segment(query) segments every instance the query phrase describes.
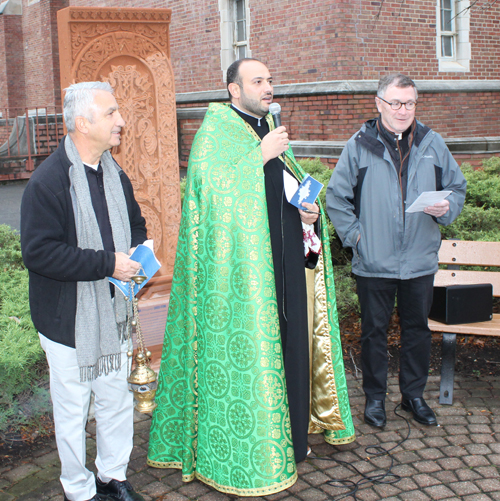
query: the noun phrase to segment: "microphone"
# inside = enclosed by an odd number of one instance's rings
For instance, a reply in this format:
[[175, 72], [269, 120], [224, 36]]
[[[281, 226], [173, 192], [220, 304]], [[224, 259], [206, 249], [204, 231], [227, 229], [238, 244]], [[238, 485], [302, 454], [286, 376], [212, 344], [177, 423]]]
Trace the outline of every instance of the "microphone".
[[281, 120], [281, 108], [280, 104], [274, 102], [270, 104], [269, 108], [269, 112], [272, 114], [274, 122], [276, 128], [281, 126], [282, 125]]

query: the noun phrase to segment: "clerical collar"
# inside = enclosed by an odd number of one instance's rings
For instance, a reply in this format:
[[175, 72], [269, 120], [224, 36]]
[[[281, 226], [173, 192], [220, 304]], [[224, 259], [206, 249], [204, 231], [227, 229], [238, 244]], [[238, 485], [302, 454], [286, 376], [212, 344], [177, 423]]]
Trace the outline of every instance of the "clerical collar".
[[383, 124], [381, 117], [379, 117], [378, 120], [379, 131], [386, 139], [390, 141], [394, 141], [403, 139], [407, 138], [413, 129], [414, 122], [403, 132], [398, 134], [394, 133], [386, 128]]
[[253, 115], [251, 115], [240, 109], [232, 103], [231, 102], [231, 107], [232, 107], [236, 110], [237, 110], [241, 113], [256, 120], [257, 120], [257, 126], [260, 127], [261, 125], [261, 120], [265, 117], [256, 117]]

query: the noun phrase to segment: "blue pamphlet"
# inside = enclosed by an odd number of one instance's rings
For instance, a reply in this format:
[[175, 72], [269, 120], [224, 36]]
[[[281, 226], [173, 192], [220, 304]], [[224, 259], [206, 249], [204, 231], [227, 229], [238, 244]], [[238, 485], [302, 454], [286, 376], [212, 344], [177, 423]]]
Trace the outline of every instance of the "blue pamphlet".
[[134, 296], [145, 286], [153, 275], [160, 269], [161, 265], [151, 248], [142, 244], [137, 246], [130, 258], [132, 260], [141, 263], [141, 268], [137, 274], [147, 277], [141, 284], [137, 284], [133, 281], [129, 282], [121, 281], [111, 277], [108, 277], [109, 281], [115, 285], [125, 296], [130, 296], [131, 286], [132, 284], [134, 287]]
[[293, 196], [292, 197], [289, 202], [293, 205], [300, 209], [305, 209], [302, 205], [304, 202], [312, 204], [314, 203], [318, 195], [323, 187], [323, 184], [316, 180], [312, 177], [310, 175], [306, 175], [304, 179]]

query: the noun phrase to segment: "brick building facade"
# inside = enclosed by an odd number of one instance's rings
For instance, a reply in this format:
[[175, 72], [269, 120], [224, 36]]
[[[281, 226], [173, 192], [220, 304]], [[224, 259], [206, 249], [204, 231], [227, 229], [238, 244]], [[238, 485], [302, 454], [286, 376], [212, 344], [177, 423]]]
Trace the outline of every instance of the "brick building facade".
[[[60, 93], [56, 19], [57, 10], [69, 6], [172, 8], [171, 51], [175, 77], [180, 139], [180, 165], [185, 168], [192, 138], [201, 121], [208, 101], [226, 101], [224, 77], [227, 66], [242, 50], [269, 65], [276, 87], [276, 99], [282, 106], [283, 122], [289, 127], [292, 139], [299, 142], [304, 155], [318, 154], [333, 165], [339, 148], [359, 127], [363, 121], [375, 115], [374, 97], [377, 79], [389, 72], [400, 71], [408, 74], [417, 81], [420, 91], [417, 117], [443, 135], [454, 147], [458, 158], [490, 156], [500, 151], [498, 120], [500, 109], [500, 64], [497, 56], [500, 49], [500, 2], [458, 0], [388, 0], [382, 1], [360, 0], [204, 0], [22, 0], [22, 15], [0, 14], [0, 106], [40, 106], [59, 103]], [[239, 39], [241, 21], [244, 27], [243, 41]]]

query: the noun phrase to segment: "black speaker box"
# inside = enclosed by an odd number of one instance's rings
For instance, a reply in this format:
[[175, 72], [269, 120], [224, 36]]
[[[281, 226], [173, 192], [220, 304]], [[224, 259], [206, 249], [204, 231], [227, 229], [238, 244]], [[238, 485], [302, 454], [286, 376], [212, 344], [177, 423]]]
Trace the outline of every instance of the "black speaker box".
[[434, 291], [433, 302], [429, 316], [432, 319], [442, 323], [451, 324], [473, 323], [492, 320], [493, 288], [491, 284], [475, 284], [473, 285], [462, 285], [440, 286], [434, 287]]

